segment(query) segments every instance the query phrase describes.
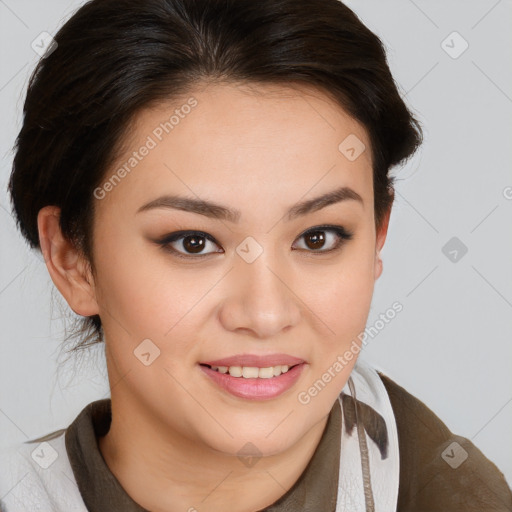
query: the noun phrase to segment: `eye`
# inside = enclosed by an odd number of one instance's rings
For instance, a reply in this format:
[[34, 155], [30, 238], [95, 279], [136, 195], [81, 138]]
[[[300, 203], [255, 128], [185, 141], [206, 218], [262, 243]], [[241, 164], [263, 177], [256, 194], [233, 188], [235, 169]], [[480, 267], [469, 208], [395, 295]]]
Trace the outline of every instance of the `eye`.
[[[181, 231], [170, 234], [156, 242], [166, 251], [170, 252], [177, 257], [189, 259], [198, 259], [203, 258], [215, 253], [223, 253], [223, 250], [206, 252], [209, 245], [220, 247], [210, 234], [199, 231]], [[304, 238], [306, 242], [306, 247], [298, 250], [315, 253], [326, 253], [335, 251], [340, 249], [344, 242], [352, 239], [353, 233], [349, 232], [342, 226], [337, 226], [325, 225], [312, 228], [300, 235], [298, 239]], [[326, 244], [328, 248], [325, 249]]]
[[[213, 253], [202, 253], [203, 249], [210, 244], [217, 245], [213, 237], [205, 233], [198, 231], [185, 231], [170, 234], [157, 243], [165, 250], [171, 252], [178, 257], [199, 259]], [[182, 252], [172, 245], [176, 244], [179, 248], [185, 250]], [[222, 251], [212, 251], [215, 252], [224, 252]]]
[[[306, 246], [304, 250], [315, 253], [326, 253], [339, 250], [345, 241], [352, 239], [353, 233], [349, 232], [342, 226], [318, 226], [308, 230], [299, 237], [299, 240], [304, 238]], [[324, 249], [327, 244], [328, 248]]]

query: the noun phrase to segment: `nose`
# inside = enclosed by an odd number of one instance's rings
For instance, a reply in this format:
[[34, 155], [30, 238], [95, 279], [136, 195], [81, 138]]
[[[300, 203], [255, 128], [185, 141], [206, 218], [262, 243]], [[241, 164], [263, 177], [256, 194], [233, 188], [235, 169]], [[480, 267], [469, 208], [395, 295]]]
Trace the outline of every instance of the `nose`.
[[296, 277], [291, 268], [285, 269], [286, 265], [278, 265], [275, 258], [267, 257], [265, 252], [251, 264], [241, 259], [236, 261], [234, 269], [229, 273], [226, 285], [228, 287], [227, 298], [223, 303], [220, 312], [220, 320], [225, 329], [232, 331], [247, 332], [254, 338], [263, 339], [275, 337], [297, 325], [300, 322], [302, 303], [294, 288], [294, 281]]

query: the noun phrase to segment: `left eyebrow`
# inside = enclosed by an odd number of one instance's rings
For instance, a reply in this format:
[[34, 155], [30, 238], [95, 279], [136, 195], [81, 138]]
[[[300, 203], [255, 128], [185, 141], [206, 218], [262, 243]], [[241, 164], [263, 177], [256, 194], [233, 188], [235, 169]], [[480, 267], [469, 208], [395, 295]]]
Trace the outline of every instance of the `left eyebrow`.
[[[209, 201], [200, 199], [174, 195], [164, 195], [140, 207], [136, 213], [158, 208], [168, 208], [181, 210], [206, 216], [211, 218], [225, 220], [235, 223], [239, 222], [241, 215], [241, 211]], [[348, 187], [344, 186], [312, 199], [297, 203], [286, 211], [286, 220], [290, 221], [296, 218], [319, 210], [336, 203], [349, 200], [354, 200], [364, 205], [362, 197], [355, 191]]]

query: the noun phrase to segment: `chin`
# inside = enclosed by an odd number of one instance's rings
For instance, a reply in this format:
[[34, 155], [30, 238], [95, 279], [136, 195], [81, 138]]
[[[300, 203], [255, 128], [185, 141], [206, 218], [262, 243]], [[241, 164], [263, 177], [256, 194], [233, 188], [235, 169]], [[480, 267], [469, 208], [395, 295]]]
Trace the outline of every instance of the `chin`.
[[211, 430], [206, 433], [205, 443], [215, 450], [230, 456], [244, 457], [249, 456], [259, 457], [276, 455], [284, 452], [300, 441], [316, 422], [311, 420], [311, 416], [304, 418], [297, 418], [297, 411], [286, 407], [279, 415], [252, 420], [245, 418], [238, 421], [228, 421], [218, 418], [222, 424], [227, 426], [228, 433], [217, 429], [213, 438]]

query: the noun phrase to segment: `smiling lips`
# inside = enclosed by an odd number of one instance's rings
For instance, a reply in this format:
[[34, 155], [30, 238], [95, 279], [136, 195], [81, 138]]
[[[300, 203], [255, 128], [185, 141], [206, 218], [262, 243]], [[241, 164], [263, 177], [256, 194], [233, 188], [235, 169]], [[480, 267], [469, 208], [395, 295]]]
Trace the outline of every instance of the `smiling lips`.
[[292, 387], [301, 374], [305, 364], [305, 360], [284, 354], [274, 354], [265, 356], [249, 355], [239, 355], [222, 359], [200, 363], [201, 370], [219, 386], [233, 395], [247, 399], [260, 400], [274, 398]]

